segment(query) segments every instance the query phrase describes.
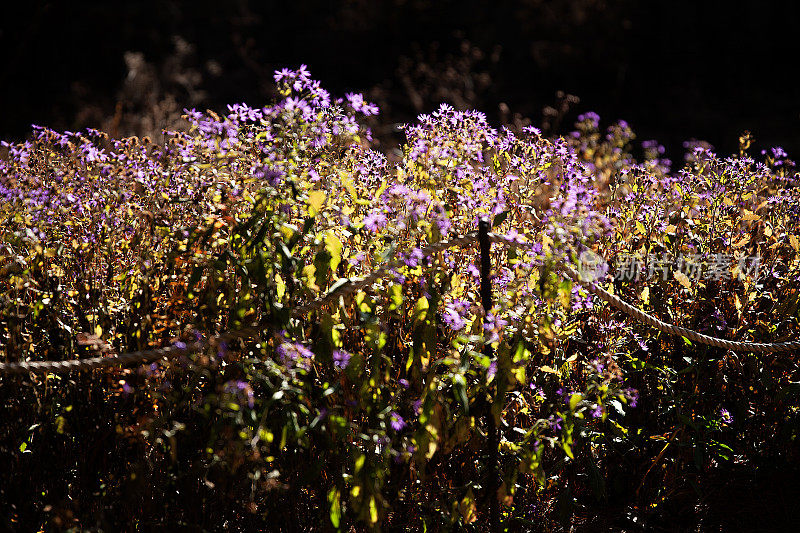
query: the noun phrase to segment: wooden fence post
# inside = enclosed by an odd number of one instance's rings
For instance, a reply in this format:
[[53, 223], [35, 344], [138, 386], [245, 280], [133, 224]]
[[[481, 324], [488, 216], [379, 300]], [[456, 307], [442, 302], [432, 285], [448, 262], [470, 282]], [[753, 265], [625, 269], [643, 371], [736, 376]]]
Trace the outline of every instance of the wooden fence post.
[[[491, 394], [489, 407], [487, 415], [488, 443], [488, 477], [486, 485], [490, 532], [499, 531], [500, 523], [500, 512], [499, 503], [497, 498], [499, 469], [499, 457], [498, 453], [499, 441], [498, 430], [492, 410], [492, 406], [495, 394]], [[488, 235], [492, 225], [488, 218], [482, 217], [479, 221], [479, 229], [478, 233], [480, 250], [481, 278], [480, 292], [481, 300], [484, 311], [484, 325], [492, 307], [491, 280], [491, 259], [490, 255], [491, 245]], [[484, 354], [492, 360], [494, 355], [491, 344], [484, 343]]]

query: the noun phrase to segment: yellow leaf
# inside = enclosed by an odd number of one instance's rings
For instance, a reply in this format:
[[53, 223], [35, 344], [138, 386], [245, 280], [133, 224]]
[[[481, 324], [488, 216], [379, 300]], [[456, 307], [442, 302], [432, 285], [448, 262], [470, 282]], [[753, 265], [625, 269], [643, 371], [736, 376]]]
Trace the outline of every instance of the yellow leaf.
[[399, 284], [392, 284], [389, 288], [390, 305], [389, 307], [389, 311], [397, 309], [402, 305], [402, 286]]
[[564, 308], [567, 309], [570, 307], [571, 291], [572, 285], [570, 281], [565, 281], [559, 284], [558, 291], [559, 301]]
[[286, 285], [279, 273], [275, 277], [276, 281], [276, 291], [278, 299], [282, 299], [285, 293]]
[[746, 210], [745, 209], [745, 214], [742, 218], [742, 220], [747, 222], [752, 221], [757, 221], [761, 219], [761, 216]]
[[369, 501], [369, 505], [370, 523], [375, 525], [378, 521], [378, 513], [377, 504], [376, 500], [374, 496], [371, 496]]
[[337, 487], [332, 487], [328, 493], [329, 511], [329, 516], [333, 527], [338, 529], [340, 525], [341, 515], [341, 510], [340, 493]]
[[287, 224], [282, 224], [280, 228], [280, 231], [284, 239], [284, 241], [289, 241], [292, 237], [294, 235], [295, 231], [292, 227]]
[[469, 488], [465, 497], [459, 503], [458, 507], [464, 524], [469, 524], [475, 522], [477, 519], [477, 508], [472, 488]]
[[691, 287], [691, 283], [688, 277], [682, 272], [678, 271], [674, 271], [673, 274], [674, 278], [682, 284], [685, 288], [690, 289]]
[[750, 241], [750, 236], [746, 235], [738, 242], [733, 245], [733, 248], [736, 249], [740, 248], [746, 244]]
[[325, 237], [325, 248], [331, 255], [330, 266], [331, 270], [335, 272], [341, 261], [343, 246], [338, 237], [330, 230]]
[[362, 469], [365, 463], [366, 457], [365, 455], [359, 455], [359, 456], [356, 460], [354, 465], [356, 474]]
[[558, 370], [546, 365], [540, 367], [540, 370], [544, 372], [554, 374], [559, 374]]
[[415, 306], [414, 311], [413, 318], [418, 321], [424, 321], [427, 316], [428, 311], [429, 307], [429, 303], [427, 298], [423, 296], [424, 297], [419, 298]]
[[649, 296], [650, 294], [649, 287], [645, 286], [640, 295], [643, 303], [646, 305], [649, 305]]
[[316, 265], [310, 264], [303, 267], [302, 272], [302, 276], [305, 280], [305, 285], [313, 291], [317, 292], [321, 289], [315, 282]]
[[796, 252], [800, 249], [800, 241], [795, 235], [791, 235], [789, 236], [790, 244]]
[[312, 215], [318, 214], [324, 202], [326, 197], [326, 193], [321, 190], [315, 190], [310, 192], [308, 196], [308, 202], [310, 209]]
[[569, 404], [570, 410], [574, 411], [578, 405], [583, 399], [583, 395], [579, 393], [575, 393], [570, 396]]

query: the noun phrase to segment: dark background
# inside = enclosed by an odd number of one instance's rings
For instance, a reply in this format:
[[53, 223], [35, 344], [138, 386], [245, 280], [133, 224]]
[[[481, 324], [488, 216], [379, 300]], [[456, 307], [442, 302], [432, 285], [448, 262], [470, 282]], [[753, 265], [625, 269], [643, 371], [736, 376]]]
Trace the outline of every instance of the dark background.
[[[781, 144], [795, 160], [800, 152], [800, 90], [795, 79], [800, 49], [800, 4], [793, 2], [582, 0], [535, 0], [482, 2], [470, 0], [348, 0], [268, 2], [233, 0], [94, 2], [79, 0], [4, 4], [0, 30], [0, 138], [24, 139], [33, 122], [64, 130], [90, 126], [106, 129], [117, 135], [152, 134], [175, 124], [183, 106], [219, 109], [232, 102], [264, 105], [272, 98], [272, 70], [307, 63], [314, 77], [337, 96], [348, 90], [362, 91], [379, 104], [387, 122], [406, 122], [446, 101], [462, 108], [479, 108], [497, 123], [530, 118], [535, 126], [550, 122], [550, 133], [569, 131], [577, 113], [594, 109], [605, 121], [627, 119], [641, 140], [654, 138], [665, 144], [672, 159], [681, 159], [683, 141], [696, 137], [712, 143], [723, 156], [734, 151], [743, 130], [753, 131], [757, 150]], [[560, 125], [552, 123], [553, 108], [559, 109], [557, 90], [580, 97]]]

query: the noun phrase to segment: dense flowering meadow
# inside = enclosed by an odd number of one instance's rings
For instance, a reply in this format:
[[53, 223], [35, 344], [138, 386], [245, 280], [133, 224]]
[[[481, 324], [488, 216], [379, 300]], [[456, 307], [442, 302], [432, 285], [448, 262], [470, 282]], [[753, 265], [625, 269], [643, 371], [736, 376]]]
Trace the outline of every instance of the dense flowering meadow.
[[[247, 327], [261, 336], [222, 343], [201, 354], [138, 368], [0, 378], [0, 493], [8, 527], [143, 529], [184, 525], [190, 529], [358, 530], [375, 529], [485, 530], [490, 498], [498, 502], [503, 522], [511, 530], [557, 530], [604, 520], [622, 527], [667, 520], [684, 525], [712, 519], [685, 502], [707, 500], [727, 473], [796, 459], [798, 369], [790, 357], [736, 354], [664, 336], [609, 310], [556, 272], [555, 261], [574, 263], [588, 250], [608, 261], [598, 282], [663, 319], [717, 336], [769, 342], [797, 335], [800, 196], [793, 162], [777, 147], [755, 160], [746, 154], [752, 139], [743, 135], [741, 154], [722, 159], [701, 143], [687, 145], [687, 160], [676, 171], [653, 140], [638, 144], [630, 127], [621, 121], [601, 131], [597, 114], [582, 114], [571, 137], [546, 140], [536, 128], [493, 128], [482, 113], [442, 107], [404, 127], [407, 141], [396, 161], [371, 148], [371, 134], [362, 121], [379, 110], [357, 93], [334, 98], [303, 67], [274, 74], [283, 99], [269, 106], [230, 105], [225, 114], [187, 110], [188, 131], [171, 132], [164, 146], [140, 138], [112, 139], [100, 131], [61, 132], [36, 126], [30, 140], [0, 150], [0, 313], [5, 360], [61, 359], [184, 343]], [[485, 316], [479, 299], [478, 246], [451, 249], [425, 258], [424, 246], [475, 230], [481, 216], [520, 247], [493, 246], [494, 308]], [[703, 267], [724, 255], [731, 266], [703, 280], [676, 269], [657, 277], [623, 282], [612, 275], [623, 256], [641, 258], [691, 256]], [[400, 262], [371, 288], [297, 317], [292, 311], [392, 259]], [[490, 417], [500, 431], [498, 493], [488, 495]], [[759, 274], [742, 267], [744, 256], [760, 258]]]

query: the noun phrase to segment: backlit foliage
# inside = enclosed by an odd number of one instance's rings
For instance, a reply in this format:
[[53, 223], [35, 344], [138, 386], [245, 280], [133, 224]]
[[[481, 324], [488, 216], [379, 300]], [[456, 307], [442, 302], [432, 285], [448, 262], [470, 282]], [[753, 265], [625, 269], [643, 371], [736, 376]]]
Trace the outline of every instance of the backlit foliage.
[[[194, 356], [138, 368], [0, 378], [3, 502], [9, 502], [8, 525], [147, 529], [183, 524], [191, 528], [351, 529], [484, 530], [488, 498], [497, 498], [509, 529], [557, 529], [611, 498], [633, 520], [657, 519], [664, 504], [685, 488], [686, 471], [701, 483], [724, 465], [754, 463], [759, 453], [781, 456], [796, 437], [797, 367], [787, 358], [734, 354], [666, 337], [609, 310], [555, 272], [554, 261], [570, 261], [589, 248], [614, 264], [618, 254], [746, 254], [763, 258], [759, 278], [734, 269], [726, 279], [688, 284], [681, 276], [627, 283], [599, 280], [633, 303], [678, 324], [732, 339], [771, 341], [797, 332], [798, 197], [792, 163], [776, 148], [760, 163], [742, 154], [725, 159], [697, 147], [684, 167], [674, 173], [654, 142], [642, 143], [644, 158], [636, 162], [631, 128], [621, 121], [602, 134], [596, 114], [582, 115], [572, 137], [547, 140], [532, 126], [516, 132], [490, 127], [483, 114], [443, 107], [405, 127], [407, 142], [397, 164], [370, 148], [371, 135], [359, 119], [379, 112], [358, 93], [335, 99], [303, 68], [275, 73], [282, 99], [264, 109], [235, 104], [223, 115], [186, 110], [190, 130], [170, 133], [162, 146], [145, 139], [111, 139], [96, 130], [60, 133], [39, 127], [25, 144], [4, 144], [0, 191], [0, 308], [5, 360], [61, 359], [166, 346], [249, 327], [260, 336], [223, 343]], [[494, 230], [528, 247], [493, 246], [494, 307], [486, 317], [480, 303], [477, 245], [423, 257], [423, 246], [474, 231], [481, 216], [490, 217]], [[300, 316], [292, 311], [393, 258], [401, 263], [370, 288]], [[487, 494], [489, 416], [500, 429], [499, 455], [502, 479], [497, 495]]]

